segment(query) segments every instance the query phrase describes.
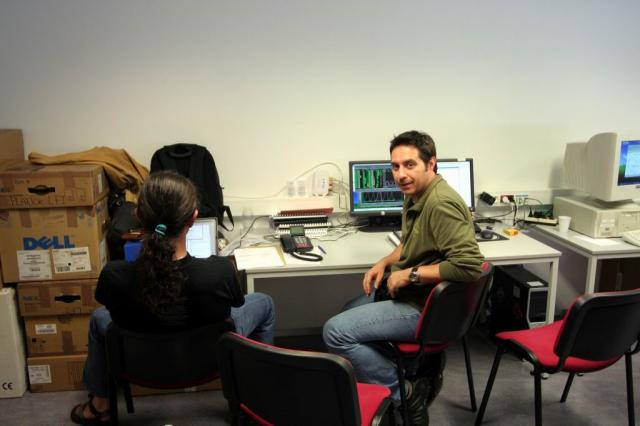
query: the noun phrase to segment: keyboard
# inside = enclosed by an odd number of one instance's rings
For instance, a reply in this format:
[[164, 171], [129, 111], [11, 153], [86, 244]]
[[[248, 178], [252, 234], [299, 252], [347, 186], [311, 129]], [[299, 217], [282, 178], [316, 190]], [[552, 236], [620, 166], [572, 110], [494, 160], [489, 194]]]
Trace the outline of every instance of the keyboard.
[[640, 229], [636, 229], [638, 230], [633, 230], [621, 232], [621, 236], [623, 240], [630, 244], [638, 246], [640, 246]]

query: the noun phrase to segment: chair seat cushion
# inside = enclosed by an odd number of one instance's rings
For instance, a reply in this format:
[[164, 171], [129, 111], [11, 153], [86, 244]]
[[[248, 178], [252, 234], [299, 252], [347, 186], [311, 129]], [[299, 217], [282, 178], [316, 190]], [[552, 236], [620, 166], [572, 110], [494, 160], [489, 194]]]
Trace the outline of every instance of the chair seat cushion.
[[359, 404], [361, 416], [361, 425], [370, 425], [380, 405], [384, 399], [390, 396], [390, 390], [386, 387], [381, 385], [373, 384], [357, 383], [357, 388]]
[[[564, 324], [564, 320], [560, 320], [548, 325], [532, 329], [501, 332], [495, 335], [498, 339], [514, 341], [527, 348], [534, 353], [540, 363], [544, 368], [551, 369], [555, 368], [558, 364], [559, 358], [554, 352], [555, 343], [560, 332]], [[620, 357], [605, 361], [592, 361], [574, 357], [568, 357], [561, 371], [574, 372], [586, 372], [598, 370], [606, 367], [616, 362]]]
[[[394, 342], [394, 344], [399, 351], [404, 355], [413, 355], [417, 354], [420, 348], [420, 344], [413, 342]], [[447, 342], [449, 343], [434, 345], [426, 345], [424, 352], [429, 353], [437, 353], [443, 351], [448, 347], [454, 342]]]

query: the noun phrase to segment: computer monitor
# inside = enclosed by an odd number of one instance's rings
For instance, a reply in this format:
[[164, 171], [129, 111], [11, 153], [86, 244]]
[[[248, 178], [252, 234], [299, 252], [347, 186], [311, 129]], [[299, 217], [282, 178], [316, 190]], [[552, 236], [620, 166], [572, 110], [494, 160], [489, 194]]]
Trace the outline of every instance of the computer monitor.
[[[369, 227], [363, 230], [385, 230], [389, 228], [398, 228], [401, 221], [400, 217], [404, 201], [404, 195], [393, 180], [392, 167], [389, 160], [381, 160], [377, 161], [349, 161], [350, 213], [354, 216], [368, 217], [369, 221]], [[461, 196], [471, 210], [475, 209], [473, 181], [473, 159], [437, 159], [438, 171], [445, 179]]]
[[615, 133], [602, 133], [594, 136], [587, 142], [571, 143], [566, 145], [564, 160], [564, 180], [567, 185], [585, 192], [590, 196], [605, 202], [612, 202], [633, 199], [640, 199], [640, 139], [621, 138]]
[[450, 186], [457, 191], [471, 211], [475, 211], [474, 179], [473, 166], [473, 159], [469, 158], [463, 159], [437, 159], [437, 170], [438, 174], [442, 175]]
[[187, 251], [191, 256], [199, 258], [206, 258], [217, 254], [217, 222], [216, 218], [198, 218], [189, 230], [187, 234], [186, 241]]

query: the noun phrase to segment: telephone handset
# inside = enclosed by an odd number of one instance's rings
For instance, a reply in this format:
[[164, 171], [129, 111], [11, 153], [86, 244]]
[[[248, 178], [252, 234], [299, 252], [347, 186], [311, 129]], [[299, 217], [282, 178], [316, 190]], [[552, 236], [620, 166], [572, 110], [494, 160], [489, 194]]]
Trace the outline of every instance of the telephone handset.
[[291, 226], [289, 230], [290, 234], [288, 235], [281, 235], [280, 240], [284, 251], [294, 257], [302, 260], [311, 261], [320, 261], [324, 258], [318, 254], [314, 253], [310, 253], [313, 249], [313, 245], [308, 237], [305, 236], [304, 226]]

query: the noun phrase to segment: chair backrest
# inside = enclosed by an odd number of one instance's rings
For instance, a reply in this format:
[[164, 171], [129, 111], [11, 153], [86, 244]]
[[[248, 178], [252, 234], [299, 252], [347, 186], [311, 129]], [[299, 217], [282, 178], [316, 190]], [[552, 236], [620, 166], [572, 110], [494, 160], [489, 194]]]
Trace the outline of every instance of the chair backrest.
[[563, 327], [557, 338], [554, 351], [562, 363], [570, 356], [592, 361], [606, 361], [622, 356], [640, 337], [640, 288], [636, 290], [588, 294], [578, 297], [565, 316]]
[[493, 267], [490, 263], [486, 265], [481, 274], [474, 282], [462, 282], [444, 281], [438, 284], [431, 292], [424, 307], [416, 332], [416, 339], [424, 345], [439, 345], [453, 342], [465, 335], [478, 318], [482, 305], [486, 299], [493, 275]]
[[219, 376], [216, 355], [217, 342], [222, 333], [235, 329], [230, 322], [221, 322], [197, 328], [171, 333], [143, 333], [126, 330], [111, 322], [106, 334], [106, 344], [108, 367], [110, 374], [119, 381], [125, 381], [151, 388], [174, 389], [189, 387], [209, 382]]
[[263, 344], [243, 337], [235, 333], [227, 333], [219, 340], [218, 357], [224, 394], [232, 406], [247, 408], [264, 422], [279, 425], [360, 425], [361, 420], [354, 373], [349, 362], [343, 358], [332, 354], [286, 349]]

